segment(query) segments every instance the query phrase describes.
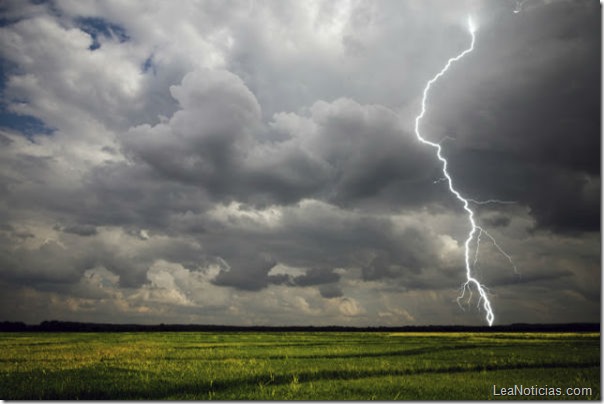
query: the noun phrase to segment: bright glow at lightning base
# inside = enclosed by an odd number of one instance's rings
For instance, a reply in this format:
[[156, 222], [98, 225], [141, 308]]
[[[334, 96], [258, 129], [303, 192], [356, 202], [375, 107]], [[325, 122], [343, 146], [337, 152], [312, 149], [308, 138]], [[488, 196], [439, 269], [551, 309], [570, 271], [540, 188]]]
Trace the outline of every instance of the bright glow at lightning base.
[[[452, 179], [448, 171], [448, 162], [441, 154], [442, 149], [440, 144], [427, 140], [420, 134], [419, 125], [426, 112], [426, 103], [429, 91], [431, 87], [439, 78], [443, 76], [453, 63], [459, 60], [474, 49], [476, 28], [470, 16], [468, 19], [468, 28], [471, 35], [471, 43], [469, 47], [456, 56], [449, 59], [444, 68], [429, 81], [424, 89], [421, 106], [421, 113], [415, 118], [415, 133], [418, 139], [423, 143], [436, 149], [438, 158], [443, 164], [443, 171], [444, 177], [448, 183], [449, 189], [463, 205], [464, 209], [468, 214], [469, 220], [471, 225], [471, 229], [465, 242], [465, 257], [466, 281], [463, 285], [461, 294], [458, 298], [458, 302], [463, 299], [467, 290], [470, 295], [468, 301], [472, 299], [472, 284], [476, 289], [480, 296], [478, 306], [481, 303], [486, 312], [486, 319], [490, 327], [493, 323], [495, 318], [487, 292], [486, 288], [472, 275], [472, 266], [476, 264], [478, 257], [478, 251], [480, 244], [480, 237], [483, 233], [487, 235], [499, 252], [503, 254], [510, 262], [517, 274], [516, 268], [510, 256], [502, 250], [493, 237], [484, 229], [476, 224], [474, 211], [469, 206], [470, 202], [474, 202], [479, 204], [492, 202], [511, 203], [507, 201], [501, 201], [491, 200], [484, 202], [476, 201], [472, 199], [465, 198], [454, 188]], [[476, 237], [474, 261], [472, 265], [470, 264], [470, 247], [472, 242]]]

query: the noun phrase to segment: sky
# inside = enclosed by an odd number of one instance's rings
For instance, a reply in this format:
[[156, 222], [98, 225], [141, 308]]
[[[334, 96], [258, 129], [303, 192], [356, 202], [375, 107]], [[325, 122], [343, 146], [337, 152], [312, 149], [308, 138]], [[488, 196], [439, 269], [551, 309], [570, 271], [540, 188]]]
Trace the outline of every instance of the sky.
[[601, 312], [600, 158], [601, 10], [596, 0], [455, 1], [425, 0], [244, 1], [5, 1], [0, 4], [0, 321], [35, 323], [45, 320], [152, 324], [301, 325], [399, 326], [408, 325], [485, 325], [485, 311], [475, 292], [459, 300], [465, 278], [464, 244], [471, 225], [461, 203], [450, 193], [434, 150], [416, 139], [413, 120], [420, 112], [423, 87], [449, 60], [469, 46], [468, 16], [476, 23], [476, 46], [432, 87], [421, 127], [424, 138], [441, 144], [456, 188], [465, 197], [480, 201], [495, 199], [514, 203], [471, 204], [476, 220], [511, 258], [518, 272], [487, 236], [471, 246], [472, 273], [487, 289], [497, 324], [527, 323], [600, 322]]

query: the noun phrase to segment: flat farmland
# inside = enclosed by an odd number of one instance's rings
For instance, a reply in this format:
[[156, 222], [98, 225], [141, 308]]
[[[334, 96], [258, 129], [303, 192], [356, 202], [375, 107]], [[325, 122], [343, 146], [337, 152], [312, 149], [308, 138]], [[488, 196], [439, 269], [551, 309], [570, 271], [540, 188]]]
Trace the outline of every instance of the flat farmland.
[[0, 399], [55, 399], [238, 400], [383, 400], [436, 399], [440, 400], [501, 399], [600, 399], [600, 333], [394, 333], [370, 332], [175, 332], [104, 333], [0, 333]]

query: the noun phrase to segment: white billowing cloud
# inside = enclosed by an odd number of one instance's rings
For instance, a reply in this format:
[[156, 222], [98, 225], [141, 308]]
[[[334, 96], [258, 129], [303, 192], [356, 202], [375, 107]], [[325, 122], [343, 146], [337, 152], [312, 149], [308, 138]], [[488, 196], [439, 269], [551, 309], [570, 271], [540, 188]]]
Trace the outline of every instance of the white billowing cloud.
[[265, 209], [246, 209], [242, 208], [242, 204], [237, 202], [231, 202], [228, 206], [221, 205], [217, 205], [211, 210], [207, 212], [207, 217], [211, 220], [218, 222], [224, 225], [238, 229], [246, 228], [253, 231], [253, 228], [274, 228], [282, 225], [281, 220], [283, 213], [283, 209], [279, 206], [271, 206]]
[[342, 298], [339, 302], [339, 309], [341, 313], [347, 316], [354, 316], [358, 315], [364, 311], [359, 307], [359, 306], [355, 300], [351, 298]]
[[[97, 120], [111, 126], [121, 124], [127, 115], [123, 112], [124, 107], [133, 112], [142, 107], [139, 98], [144, 78], [140, 69], [141, 61], [137, 56], [138, 50], [127, 44], [121, 44], [114, 41], [104, 43], [102, 47], [92, 53], [88, 48], [93, 41], [88, 34], [75, 27], [64, 27], [56, 20], [46, 15], [20, 21], [8, 28], [4, 27], [0, 33], [0, 39], [3, 45], [3, 56], [29, 73], [11, 76], [7, 81], [6, 95], [11, 102], [9, 108], [18, 113], [34, 116], [44, 121], [48, 126], [69, 132], [74, 136], [87, 136], [87, 131], [81, 132], [82, 120], [91, 121]], [[39, 38], [46, 38], [41, 44]]]

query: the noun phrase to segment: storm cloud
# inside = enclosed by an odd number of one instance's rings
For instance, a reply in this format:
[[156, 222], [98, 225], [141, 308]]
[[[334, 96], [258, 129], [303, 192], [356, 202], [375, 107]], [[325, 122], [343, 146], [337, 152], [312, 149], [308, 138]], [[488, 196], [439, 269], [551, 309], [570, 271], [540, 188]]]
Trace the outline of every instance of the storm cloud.
[[472, 302], [464, 312], [455, 302], [464, 279], [464, 244], [469, 227], [465, 212], [442, 179], [442, 168], [433, 151], [415, 139], [414, 124], [425, 84], [449, 59], [468, 46], [467, 18], [471, 14], [478, 25], [476, 45], [432, 90], [421, 133], [441, 145], [457, 190], [477, 201], [497, 199], [507, 203], [472, 204], [478, 221], [513, 258], [518, 274], [487, 236], [473, 253], [475, 274], [490, 290], [497, 323], [600, 321], [600, 97], [601, 27], [598, 1], [528, 0], [520, 13], [513, 13], [515, 2], [462, 1], [454, 4], [435, 1], [213, 2], [84, 2], [61, 0], [50, 2], [5, 2], [1, 5], [0, 52], [3, 67], [0, 124], [0, 319], [36, 322], [48, 319], [151, 323], [400, 325], [405, 324], [482, 324], [484, 316]]

